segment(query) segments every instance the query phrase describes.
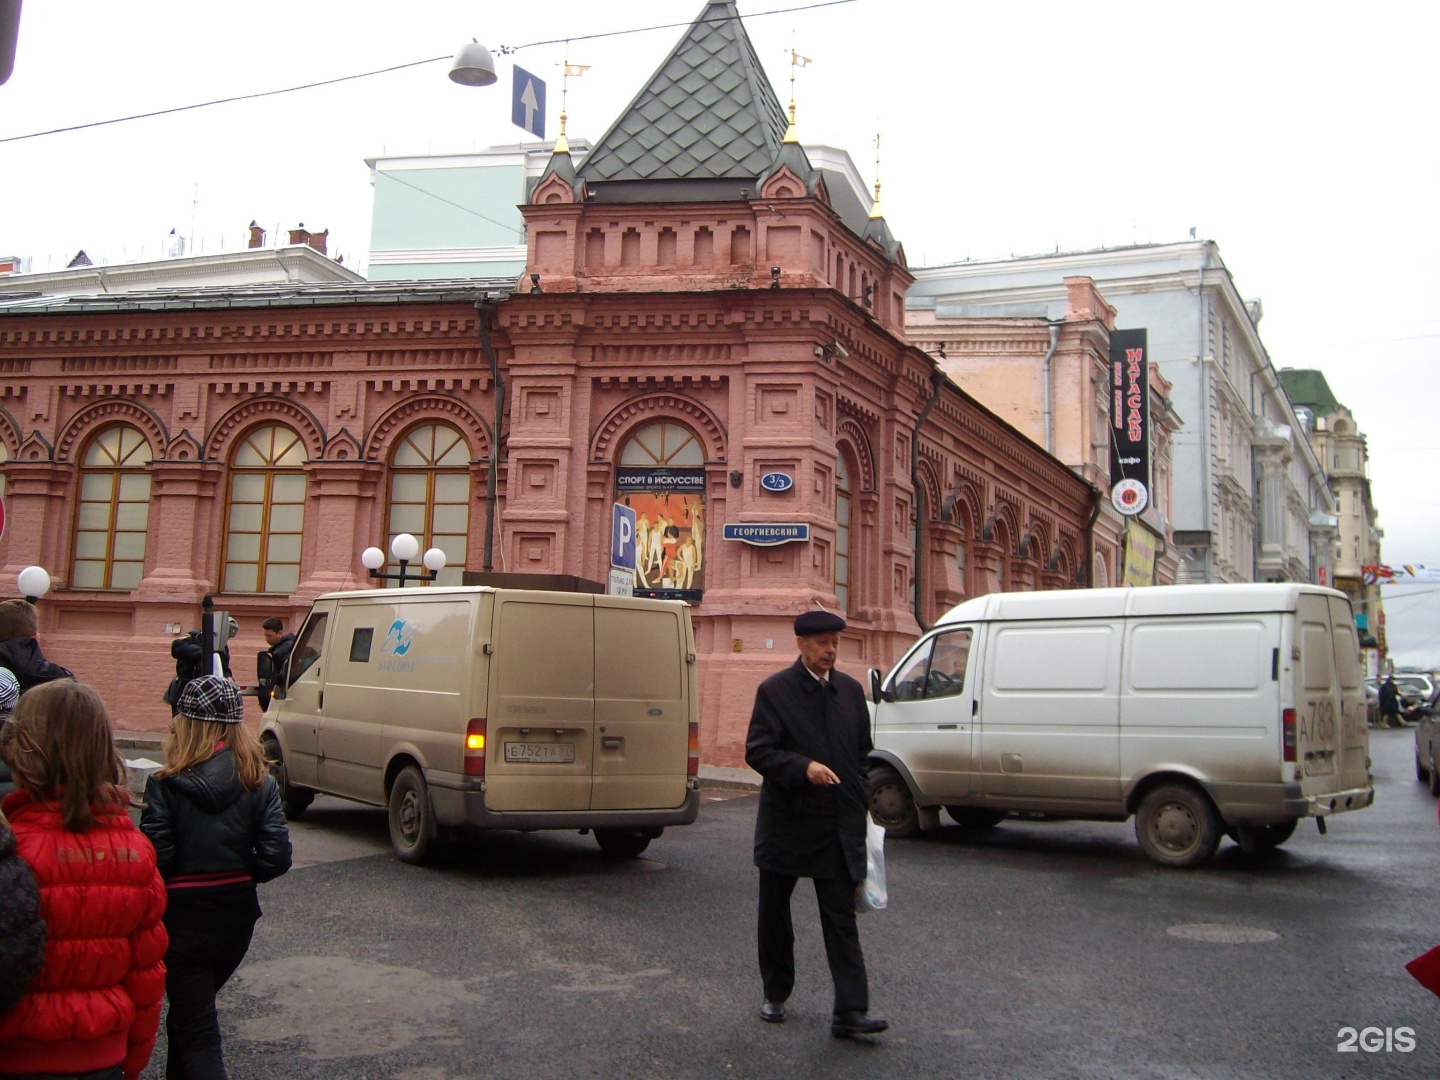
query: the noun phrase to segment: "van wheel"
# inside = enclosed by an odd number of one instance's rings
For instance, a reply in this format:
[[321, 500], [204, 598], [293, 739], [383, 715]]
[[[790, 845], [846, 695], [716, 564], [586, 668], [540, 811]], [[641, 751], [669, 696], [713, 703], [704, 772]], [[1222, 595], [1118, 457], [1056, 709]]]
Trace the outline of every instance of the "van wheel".
[[594, 830], [595, 838], [603, 854], [613, 858], [634, 858], [640, 855], [649, 845], [651, 837], [641, 830], [616, 828], [598, 828]]
[[311, 804], [315, 796], [315, 792], [309, 789], [297, 787], [289, 783], [288, 775], [278, 741], [272, 737], [263, 740], [262, 745], [268, 770], [277, 783], [283, 813], [287, 820], [297, 820]]
[[978, 832], [989, 830], [1000, 824], [1008, 814], [1004, 811], [960, 806], [946, 806], [946, 812], [954, 822], [969, 831]]
[[394, 782], [390, 795], [388, 807], [389, 830], [394, 853], [399, 860], [408, 864], [419, 865], [428, 859], [436, 845], [437, 831], [427, 786], [418, 767], [411, 765], [401, 770]]
[[896, 770], [888, 766], [879, 766], [871, 770], [869, 776], [871, 789], [870, 810], [873, 821], [885, 828], [888, 837], [903, 838], [914, 835], [918, 830], [918, 813], [909, 788], [905, 781]]
[[1157, 787], [1145, 795], [1136, 814], [1135, 831], [1142, 850], [1153, 861], [1162, 865], [1184, 868], [1199, 866], [1211, 858], [1218, 846], [1222, 833], [1221, 820], [1207, 796], [1189, 785], [1168, 784]]
[[1440, 796], [1440, 770], [1437, 770], [1436, 763], [1433, 750], [1432, 751], [1430, 765], [1428, 772], [1428, 786], [1430, 793], [1434, 796]]
[[1425, 767], [1421, 760], [1418, 748], [1415, 754], [1415, 770], [1417, 782], [1425, 782], [1429, 778]]

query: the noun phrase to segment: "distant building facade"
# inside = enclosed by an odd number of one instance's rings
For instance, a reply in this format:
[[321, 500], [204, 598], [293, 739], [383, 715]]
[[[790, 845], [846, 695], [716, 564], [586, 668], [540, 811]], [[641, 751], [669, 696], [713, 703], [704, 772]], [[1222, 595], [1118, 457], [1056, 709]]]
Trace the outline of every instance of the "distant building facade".
[[1348, 594], [1361, 625], [1362, 641], [1373, 637], [1382, 670], [1385, 647], [1380, 584], [1366, 579], [1363, 567], [1380, 565], [1383, 533], [1378, 524], [1378, 511], [1373, 502], [1368, 471], [1368, 444], [1351, 411], [1337, 400], [1320, 370], [1282, 368], [1278, 376], [1321, 464], [1335, 500], [1338, 532], [1334, 548], [1333, 585]]
[[1116, 313], [1089, 277], [1065, 277], [1065, 306], [1057, 320], [1041, 315], [952, 316], [934, 307], [910, 307], [906, 320], [908, 337], [933, 357], [962, 388], [1072, 468], [1100, 492], [1092, 534], [1093, 553], [1084, 583], [1100, 587], [1129, 581], [1135, 584], [1174, 584], [1179, 564], [1171, 528], [1174, 437], [1182, 422], [1169, 400], [1170, 387], [1153, 361], [1147, 367], [1150, 401], [1150, 496], [1144, 512], [1132, 519], [1123, 515], [1109, 502], [1111, 457], [1110, 335]]
[[1172, 520], [1174, 540], [1181, 562], [1177, 577], [1184, 581], [1319, 580], [1331, 578], [1336, 514], [1322, 468], [1299, 426], [1258, 333], [1261, 306], [1242, 300], [1214, 242], [1193, 241], [920, 268], [907, 300], [907, 320], [918, 330], [937, 321], [990, 316], [1028, 317], [1062, 321], [1068, 300], [1065, 278], [1087, 276], [1115, 308], [1115, 328], [1148, 330], [1151, 357], [1172, 389], [1171, 404], [1185, 425], [1174, 436]]

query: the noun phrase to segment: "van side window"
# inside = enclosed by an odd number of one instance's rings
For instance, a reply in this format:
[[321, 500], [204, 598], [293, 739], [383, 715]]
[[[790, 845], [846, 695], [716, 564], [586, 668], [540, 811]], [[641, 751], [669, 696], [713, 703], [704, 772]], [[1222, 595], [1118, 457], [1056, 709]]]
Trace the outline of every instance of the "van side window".
[[321, 655], [328, 621], [328, 613], [321, 613], [312, 616], [306, 623], [294, 647], [290, 660], [290, 672], [288, 681], [291, 685], [316, 664]]
[[895, 701], [908, 701], [939, 698], [958, 695], [963, 691], [972, 635], [970, 628], [938, 634], [913, 655], [892, 685]]

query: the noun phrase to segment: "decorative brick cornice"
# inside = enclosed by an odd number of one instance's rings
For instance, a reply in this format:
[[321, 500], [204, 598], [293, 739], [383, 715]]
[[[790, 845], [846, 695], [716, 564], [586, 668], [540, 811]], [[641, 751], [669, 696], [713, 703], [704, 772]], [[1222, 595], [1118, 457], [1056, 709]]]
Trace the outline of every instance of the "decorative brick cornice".
[[489, 453], [491, 434], [489, 426], [465, 400], [447, 395], [429, 394], [424, 396], [410, 398], [391, 407], [373, 424], [364, 444], [364, 457], [368, 460], [384, 460], [399, 433], [417, 423], [427, 420], [445, 422], [458, 428], [468, 438], [472, 460], [484, 457]]
[[169, 432], [162, 420], [151, 410], [133, 401], [122, 398], [110, 398], [82, 408], [62, 428], [56, 440], [56, 459], [63, 461], [71, 461], [75, 448], [92, 432], [108, 423], [122, 422], [138, 429], [147, 440], [152, 457], [163, 454], [170, 440]]
[[324, 428], [313, 412], [296, 402], [275, 397], [263, 397], [246, 401], [230, 410], [212, 428], [205, 441], [205, 458], [214, 460], [224, 458], [231, 442], [239, 431], [269, 421], [279, 421], [293, 428], [305, 442], [307, 459], [322, 458], [326, 436]]
[[728, 453], [728, 435], [723, 425], [711, 410], [701, 402], [675, 393], [656, 393], [633, 398], [616, 407], [598, 425], [590, 443], [589, 457], [591, 461], [613, 461], [614, 452], [622, 437], [642, 423], [660, 419], [672, 418], [688, 422], [700, 435], [705, 444], [706, 461], [725, 461]]
[[852, 416], [840, 416], [836, 425], [836, 439], [850, 444], [858, 460], [860, 475], [860, 491], [871, 491], [876, 489], [876, 466], [872, 445], [866, 428], [861, 421]]

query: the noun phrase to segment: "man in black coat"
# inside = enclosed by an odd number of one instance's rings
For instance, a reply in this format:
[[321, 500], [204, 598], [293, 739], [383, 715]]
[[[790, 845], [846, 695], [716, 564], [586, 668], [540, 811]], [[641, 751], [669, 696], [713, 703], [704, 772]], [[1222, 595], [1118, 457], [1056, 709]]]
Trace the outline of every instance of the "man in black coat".
[[862, 688], [856, 680], [834, 669], [844, 620], [829, 612], [813, 611], [799, 615], [794, 624], [800, 656], [792, 666], [767, 678], [757, 690], [746, 746], [746, 762], [763, 777], [755, 834], [754, 861], [760, 872], [758, 931], [759, 958], [765, 997], [759, 1016], [768, 1023], [784, 1022], [785, 1004], [794, 986], [793, 928], [790, 902], [798, 877], [813, 879], [834, 988], [834, 1013], [830, 1030], [837, 1037], [878, 1034], [889, 1026], [885, 1020], [868, 1016], [868, 983], [856, 920], [856, 889], [866, 874], [867, 758], [872, 749], [869, 717]]
[[273, 679], [272, 684], [258, 686], [257, 695], [262, 712], [267, 710], [274, 689], [284, 690], [287, 686], [287, 663], [296, 641], [296, 635], [284, 632], [284, 624], [278, 617], [266, 618], [262, 625], [262, 632], [268, 646], [267, 652], [272, 661]]

